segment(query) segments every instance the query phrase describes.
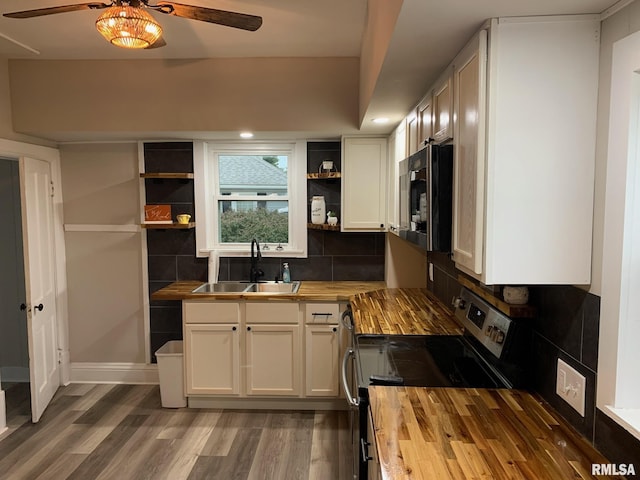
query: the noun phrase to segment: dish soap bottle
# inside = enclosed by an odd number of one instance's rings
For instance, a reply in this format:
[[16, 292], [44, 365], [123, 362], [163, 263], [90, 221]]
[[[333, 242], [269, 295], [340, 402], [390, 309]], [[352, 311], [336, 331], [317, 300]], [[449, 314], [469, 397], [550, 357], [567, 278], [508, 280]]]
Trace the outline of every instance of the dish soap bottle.
[[290, 272], [289, 265], [288, 263], [283, 263], [283, 271], [282, 276], [284, 284], [285, 283], [290, 283], [291, 281], [291, 276]]

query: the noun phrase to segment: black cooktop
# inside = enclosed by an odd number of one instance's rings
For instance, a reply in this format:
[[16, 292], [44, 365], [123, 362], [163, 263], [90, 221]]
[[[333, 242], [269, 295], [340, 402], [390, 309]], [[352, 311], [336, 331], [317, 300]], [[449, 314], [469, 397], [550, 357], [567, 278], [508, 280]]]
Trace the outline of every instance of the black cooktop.
[[358, 387], [365, 388], [369, 385], [396, 385], [438, 387], [486, 388], [503, 388], [509, 386], [506, 381], [485, 362], [476, 348], [463, 336], [437, 336], [361, 336], [357, 337]]

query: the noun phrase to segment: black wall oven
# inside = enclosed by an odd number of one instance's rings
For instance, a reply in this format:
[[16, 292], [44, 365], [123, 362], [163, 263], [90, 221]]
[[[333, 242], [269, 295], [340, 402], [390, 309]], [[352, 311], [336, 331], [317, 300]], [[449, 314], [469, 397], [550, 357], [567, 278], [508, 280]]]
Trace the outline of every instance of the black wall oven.
[[453, 164], [453, 145], [437, 145], [427, 144], [424, 148], [400, 162], [399, 209], [399, 236], [429, 251], [446, 252], [451, 252], [452, 218]]
[[[459, 297], [455, 298], [455, 316], [464, 327], [464, 334], [459, 336], [438, 335], [428, 336], [382, 335], [355, 335], [353, 347], [343, 357], [343, 387], [354, 416], [354, 454], [356, 456], [354, 478], [368, 479], [369, 442], [367, 428], [369, 402], [368, 395], [368, 385], [476, 388], [509, 388], [525, 386], [526, 370], [524, 366], [527, 353], [524, 349], [528, 344], [527, 331], [511, 319], [502, 314], [471, 292], [463, 288]], [[353, 372], [349, 371], [351, 362], [353, 366]]]

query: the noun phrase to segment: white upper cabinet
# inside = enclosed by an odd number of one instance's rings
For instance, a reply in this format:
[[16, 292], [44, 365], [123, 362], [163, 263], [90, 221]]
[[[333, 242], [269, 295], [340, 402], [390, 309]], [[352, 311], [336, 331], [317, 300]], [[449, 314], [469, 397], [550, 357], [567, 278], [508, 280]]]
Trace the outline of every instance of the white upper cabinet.
[[418, 145], [417, 150], [425, 146], [427, 142], [434, 136], [433, 127], [433, 106], [434, 102], [432, 94], [430, 92], [420, 103], [417, 108], [417, 115], [418, 129], [417, 137]]
[[432, 104], [433, 112], [433, 121], [432, 125], [433, 137], [437, 143], [445, 142], [453, 137], [453, 78], [451, 69], [447, 69], [435, 85]]
[[579, 16], [509, 18], [492, 20], [488, 29], [487, 60], [485, 65], [483, 34], [476, 36], [454, 61], [455, 109], [454, 260], [458, 268], [487, 284], [586, 284], [590, 283], [599, 42], [599, 21], [596, 16]]
[[384, 231], [386, 222], [387, 192], [387, 139], [379, 137], [344, 137], [342, 141], [342, 189], [341, 193], [342, 207], [342, 231]]
[[456, 265], [475, 273], [482, 272], [484, 225], [483, 218], [484, 214], [485, 110], [487, 32], [483, 29], [465, 48], [456, 58], [454, 70], [455, 98], [454, 109], [457, 113], [454, 123], [454, 204], [452, 248]]

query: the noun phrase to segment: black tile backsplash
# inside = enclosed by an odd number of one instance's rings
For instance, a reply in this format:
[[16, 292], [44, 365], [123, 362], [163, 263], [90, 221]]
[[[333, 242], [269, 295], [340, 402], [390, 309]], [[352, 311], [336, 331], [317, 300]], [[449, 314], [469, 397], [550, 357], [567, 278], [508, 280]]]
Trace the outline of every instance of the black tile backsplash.
[[[596, 393], [599, 325], [600, 321], [600, 298], [578, 287], [569, 285], [530, 286], [530, 304], [536, 307], [537, 315], [535, 319], [520, 320], [530, 324], [532, 339], [530, 365], [530, 389], [538, 393], [583, 436], [614, 463], [635, 463], [640, 466], [640, 442], [629, 433], [596, 408]], [[586, 377], [585, 417], [581, 416], [555, 393], [558, 357]], [[460, 288], [457, 278], [459, 273], [447, 255], [429, 253], [427, 261], [433, 264], [434, 280], [427, 283], [428, 288], [447, 305]]]
[[[151, 293], [177, 280], [199, 279], [206, 281], [206, 259], [195, 259], [195, 229], [148, 229], [147, 234], [148, 268], [149, 289]], [[171, 204], [173, 219], [179, 213], [189, 213], [192, 217], [191, 221], [195, 221], [194, 196], [193, 180], [177, 179], [145, 179], [145, 196], [147, 204]], [[165, 143], [148, 143], [144, 145], [145, 159], [145, 172], [150, 173], [166, 173], [171, 172], [186, 173], [193, 172], [193, 147], [191, 142], [169, 142]], [[168, 340], [182, 340], [182, 315], [181, 302], [169, 301], [150, 301], [150, 337], [152, 362], [156, 363], [155, 352]]]
[[[292, 280], [307, 280], [330, 281], [335, 280], [384, 281], [384, 256], [385, 242], [383, 233], [347, 233], [318, 230], [308, 230], [308, 258], [270, 258], [266, 252], [260, 263], [266, 281], [281, 277], [282, 262], [290, 263]], [[208, 259], [196, 257], [195, 229], [148, 229], [147, 237], [149, 289], [151, 293], [177, 280], [208, 280]], [[146, 202], [152, 204], [171, 204], [173, 217], [179, 213], [190, 213], [195, 222], [193, 181], [181, 179], [145, 179]], [[193, 172], [193, 150], [191, 142], [145, 143], [145, 170], [150, 173], [173, 172]], [[155, 352], [167, 340], [182, 339], [182, 313], [179, 302], [163, 301], [151, 301], [150, 310], [151, 351]], [[337, 170], [341, 171], [340, 142], [309, 142], [307, 172], [317, 172], [322, 161], [332, 160]], [[328, 210], [340, 210], [340, 180], [307, 181], [309, 199], [314, 195], [324, 195]], [[249, 280], [250, 259], [244, 258], [220, 258], [219, 280]]]
[[640, 442], [628, 432], [609, 417], [597, 408], [595, 422], [595, 446], [610, 462], [618, 464], [626, 464], [633, 463], [636, 471], [636, 475], [640, 474], [639, 470], [640, 462]]

